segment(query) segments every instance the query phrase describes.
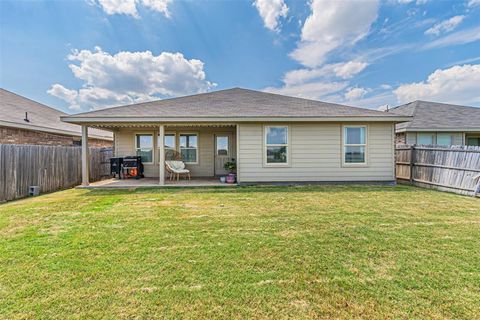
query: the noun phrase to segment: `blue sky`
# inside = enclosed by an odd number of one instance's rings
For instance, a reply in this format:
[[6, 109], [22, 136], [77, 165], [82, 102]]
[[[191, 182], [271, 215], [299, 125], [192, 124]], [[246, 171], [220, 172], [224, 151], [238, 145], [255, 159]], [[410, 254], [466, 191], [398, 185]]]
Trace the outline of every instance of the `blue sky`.
[[359, 1], [298, 1], [276, 0], [237, 1], [117, 0], [30, 1], [2, 1], [0, 27], [0, 86], [6, 89], [70, 113], [125, 104], [235, 87], [242, 87], [369, 108], [381, 108], [419, 99], [480, 106], [480, 0], [450, 1], [416, 0]]

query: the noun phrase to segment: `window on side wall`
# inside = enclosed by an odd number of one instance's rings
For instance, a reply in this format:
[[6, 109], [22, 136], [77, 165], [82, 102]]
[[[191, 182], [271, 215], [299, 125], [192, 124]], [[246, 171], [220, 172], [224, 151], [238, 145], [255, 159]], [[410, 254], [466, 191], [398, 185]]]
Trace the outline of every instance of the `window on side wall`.
[[195, 133], [190, 133], [186, 134], [180, 134], [179, 139], [179, 143], [180, 151], [182, 159], [185, 163], [198, 163], [198, 135]]
[[343, 163], [348, 165], [351, 164], [367, 164], [367, 147], [366, 149], [367, 143], [366, 133], [367, 129], [366, 126], [345, 126], [343, 136]]
[[406, 134], [406, 144], [411, 145], [417, 144], [416, 143], [416, 133], [408, 132]]
[[153, 163], [153, 134], [136, 134], [135, 145], [136, 143], [136, 155], [141, 157], [143, 163]]
[[471, 146], [480, 146], [480, 135], [478, 136], [467, 136], [466, 139], [466, 145]]
[[439, 145], [443, 145], [448, 146], [453, 144], [452, 134], [446, 133], [438, 133], [437, 136], [437, 140], [436, 144]]
[[434, 144], [434, 137], [433, 133], [417, 133], [417, 144], [422, 145], [430, 145]]
[[275, 165], [288, 165], [288, 151], [289, 145], [288, 130], [288, 126], [265, 126], [265, 164], [274, 166]]

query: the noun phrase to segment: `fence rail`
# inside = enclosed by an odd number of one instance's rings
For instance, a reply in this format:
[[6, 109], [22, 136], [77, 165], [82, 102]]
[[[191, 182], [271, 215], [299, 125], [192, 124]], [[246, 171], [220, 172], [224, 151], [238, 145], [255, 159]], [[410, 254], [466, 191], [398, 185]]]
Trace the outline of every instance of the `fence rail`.
[[[0, 144], [0, 201], [5, 201], [17, 199], [27, 196], [29, 191], [29, 186], [39, 186], [42, 193], [65, 189], [73, 187], [81, 183], [81, 147], [26, 145]], [[97, 181], [102, 179], [109, 175], [109, 165], [107, 160], [114, 154], [111, 148], [97, 148], [91, 147], [90, 149], [90, 181]]]
[[476, 195], [480, 193], [480, 147], [470, 146], [451, 146], [447, 147], [443, 146], [413, 145], [414, 146], [402, 145], [396, 147], [396, 176], [398, 180], [425, 187], [430, 187], [439, 189], [469, 195]]

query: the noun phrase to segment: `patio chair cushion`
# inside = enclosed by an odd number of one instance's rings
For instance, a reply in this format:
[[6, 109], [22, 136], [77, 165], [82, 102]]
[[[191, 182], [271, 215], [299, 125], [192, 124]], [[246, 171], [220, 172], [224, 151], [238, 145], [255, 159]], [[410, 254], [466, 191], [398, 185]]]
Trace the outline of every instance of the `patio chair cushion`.
[[184, 165], [183, 161], [165, 161], [166, 164], [170, 169], [171, 170], [176, 173], [188, 173], [191, 172], [187, 169], [185, 169], [185, 163]]
[[181, 170], [185, 169], [185, 165], [183, 161], [178, 161], [174, 160], [176, 161], [170, 161], [172, 165], [175, 170]]

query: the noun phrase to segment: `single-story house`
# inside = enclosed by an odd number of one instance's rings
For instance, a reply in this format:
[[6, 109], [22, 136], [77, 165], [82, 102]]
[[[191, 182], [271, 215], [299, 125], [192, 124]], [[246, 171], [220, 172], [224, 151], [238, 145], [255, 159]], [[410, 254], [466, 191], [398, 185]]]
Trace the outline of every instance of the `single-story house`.
[[[115, 156], [142, 155], [146, 177], [159, 177], [159, 185], [165, 184], [165, 152], [170, 149], [178, 151], [194, 177], [212, 177], [225, 174], [223, 163], [234, 158], [237, 164], [237, 181], [241, 184], [275, 182], [327, 182], [372, 181], [395, 182], [394, 147], [395, 123], [409, 121], [410, 117], [384, 112], [237, 88], [226, 90], [111, 108], [61, 117], [63, 121], [82, 126], [84, 138], [91, 127], [113, 131]], [[88, 168], [85, 164], [83, 185], [88, 185]], [[88, 151], [84, 142], [84, 159]]]
[[[77, 125], [63, 122], [60, 119], [61, 116], [66, 116], [67, 114], [58, 110], [16, 94], [1, 88], [0, 89], [0, 144], [22, 144], [45, 145], [79, 146], [81, 143], [81, 127]], [[112, 132], [94, 129], [89, 132], [89, 142], [90, 146], [104, 147], [111, 147], [113, 140]]]
[[397, 144], [407, 144], [411, 145], [416, 144], [443, 145], [465, 145], [480, 146], [480, 108], [440, 103], [424, 101], [416, 101], [393, 108], [388, 111], [390, 113], [409, 116], [413, 117], [411, 121], [396, 124], [396, 140]]

